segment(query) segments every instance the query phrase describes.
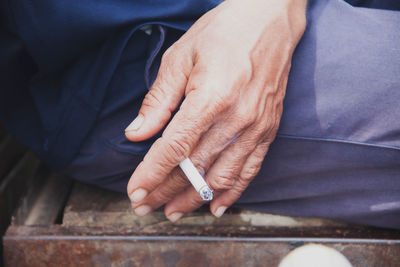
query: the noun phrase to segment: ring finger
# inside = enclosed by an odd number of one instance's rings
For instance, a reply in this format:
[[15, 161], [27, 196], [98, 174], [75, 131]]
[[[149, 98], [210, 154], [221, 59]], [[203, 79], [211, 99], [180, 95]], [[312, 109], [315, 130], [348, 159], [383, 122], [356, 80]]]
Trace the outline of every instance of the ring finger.
[[[224, 134], [221, 134], [221, 123], [217, 123], [200, 139], [200, 143], [196, 147], [190, 157], [196, 167], [203, 176], [209, 168], [220, 154], [232, 141], [232, 136], [238, 135], [238, 129], [233, 128], [229, 128], [230, 123], [224, 123], [223, 128], [225, 129]], [[151, 192], [148, 196], [138, 203], [132, 203], [132, 207], [138, 215], [144, 215], [168, 202], [170, 200], [178, 193], [190, 184], [186, 177], [180, 169], [177, 166], [170, 174], [167, 179]], [[214, 142], [210, 142], [210, 140], [215, 140]]]

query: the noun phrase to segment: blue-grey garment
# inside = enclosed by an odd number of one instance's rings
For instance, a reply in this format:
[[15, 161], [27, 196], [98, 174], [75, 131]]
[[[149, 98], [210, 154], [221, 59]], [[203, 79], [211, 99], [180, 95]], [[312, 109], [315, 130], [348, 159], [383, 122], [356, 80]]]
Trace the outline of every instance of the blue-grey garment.
[[[385, 227], [400, 228], [400, 48], [400, 30], [400, 13], [393, 11], [355, 8], [342, 1], [324, 1], [318, 0], [309, 5], [306, 31], [294, 54], [284, 105], [284, 111], [278, 135], [271, 147], [260, 172], [237, 202], [235, 206], [280, 214], [322, 217]], [[129, 124], [139, 108], [141, 97], [121, 105], [118, 110], [103, 111], [101, 117], [82, 148], [79, 155], [66, 171], [80, 180], [114, 190], [124, 192], [130, 176], [150, 144], [128, 142], [124, 136], [123, 127]], [[112, 94], [128, 95], [121, 83], [131, 71], [142, 71], [145, 62], [130, 55], [129, 48], [124, 56], [131, 63], [119, 65], [111, 82]], [[148, 44], [160, 42], [162, 35], [158, 29], [150, 36], [143, 35]], [[131, 80], [135, 85], [140, 82]], [[132, 48], [136, 39], [132, 39]], [[142, 88], [146, 87], [142, 81]]]
[[354, 8], [341, 1], [315, 1], [308, 12], [308, 25], [304, 36], [294, 54], [284, 106], [284, 111], [277, 139], [272, 145], [259, 174], [238, 202], [239, 206], [277, 213], [296, 215], [318, 216], [387, 227], [400, 228], [400, 29], [400, 12]]
[[392, 11], [355, 8], [342, 1], [315, 1], [308, 12], [308, 25], [304, 36], [294, 54], [284, 106], [284, 111], [277, 139], [272, 145], [259, 174], [237, 203], [241, 206], [277, 213], [296, 215], [318, 216], [387, 227], [400, 228], [400, 29], [400, 13]]
[[[284, 106], [284, 112], [277, 138], [271, 146], [260, 172], [236, 204], [241, 207], [282, 214], [332, 218], [353, 222], [400, 229], [400, 110], [399, 100], [400, 94], [400, 14], [394, 11], [353, 7], [341, 0], [315, 0], [309, 6], [306, 32], [294, 54]], [[11, 99], [19, 99], [15, 102], [0, 98], [7, 106], [7, 118], [18, 118], [7, 125], [19, 134], [19, 139], [28, 143], [52, 163], [61, 166], [73, 158], [72, 162], [65, 171], [79, 180], [114, 190], [124, 192], [128, 179], [154, 139], [145, 142], [131, 143], [126, 140], [123, 131], [136, 115], [143, 97], [157, 70], [161, 53], [183, 33], [184, 27], [173, 29], [163, 21], [163, 26], [154, 26], [151, 37], [140, 31], [132, 32], [131, 25], [121, 25], [108, 32], [108, 37], [86, 47], [85, 53], [72, 55], [70, 65], [65, 65], [58, 71], [56, 54], [42, 64], [42, 70], [48, 68], [49, 76], [36, 76], [33, 84], [24, 79], [16, 79], [15, 83], [34, 86], [27, 92], [16, 88]], [[52, 104], [46, 108], [55, 114], [42, 114], [37, 111], [37, 102], [27, 99], [40, 90]], [[63, 91], [56, 88], [77, 88], [78, 96], [73, 95], [75, 105], [68, 102], [51, 102], [50, 87], [54, 89], [53, 95], [63, 99]], [[32, 58], [32, 64], [10, 64], [6, 65], [27, 75], [41, 68]], [[61, 126], [66, 122], [60, 117], [57, 108], [69, 110], [73, 120], [69, 122], [67, 131], [49, 122], [60, 121]], [[124, 45], [115, 61], [111, 50], [122, 40]], [[53, 87], [36, 86], [51, 76], [49, 84], [54, 81]], [[92, 100], [101, 104], [94, 111], [90, 111], [89, 104]], [[52, 139], [45, 133], [58, 133], [51, 129], [62, 129], [62, 131]], [[111, 63], [112, 76], [102, 77], [102, 70], [110, 70]], [[9, 45], [9, 52], [21, 51], [21, 47]], [[60, 41], [65, 47], [79, 45], [68, 43], [65, 39]], [[75, 83], [69, 84], [69, 77], [78, 77]], [[11, 35], [7, 41], [11, 45], [16, 37]], [[52, 76], [52, 72], [64, 74], [60, 76]], [[53, 120], [46, 120], [46, 116], [53, 116]], [[97, 114], [88, 117], [85, 112]], [[97, 96], [97, 89], [104, 95]], [[22, 52], [16, 54], [25, 58]], [[72, 156], [79, 149], [78, 156]], [[11, 109], [10, 104], [18, 105]]]

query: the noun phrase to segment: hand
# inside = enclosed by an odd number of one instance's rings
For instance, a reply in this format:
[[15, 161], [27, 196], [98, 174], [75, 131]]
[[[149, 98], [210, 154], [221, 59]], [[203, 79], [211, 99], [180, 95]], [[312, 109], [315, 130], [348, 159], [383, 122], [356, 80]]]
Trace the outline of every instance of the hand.
[[292, 54], [305, 29], [305, 14], [306, 0], [228, 0], [204, 15], [173, 45], [164, 53], [157, 78], [144, 100], [138, 116], [126, 130], [126, 137], [132, 141], [140, 141], [152, 137], [167, 124], [173, 112], [184, 99], [178, 111], [169, 123], [162, 135], [153, 145], [130, 179], [127, 190], [132, 202], [132, 207], [138, 215], [144, 215], [164, 204], [166, 216], [172, 221], [176, 221], [185, 213], [196, 209], [204, 203], [178, 167], [179, 162], [189, 157], [214, 191], [215, 196], [210, 205], [210, 211], [219, 218], [226, 209], [235, 202], [258, 172], [269, 146], [274, 139], [279, 125]]

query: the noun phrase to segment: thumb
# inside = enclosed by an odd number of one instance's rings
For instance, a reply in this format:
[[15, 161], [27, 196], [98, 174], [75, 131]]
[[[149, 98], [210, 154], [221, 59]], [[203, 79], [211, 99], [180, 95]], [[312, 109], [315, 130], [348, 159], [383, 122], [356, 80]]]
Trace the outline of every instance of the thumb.
[[138, 115], [125, 130], [125, 134], [128, 139], [132, 141], [140, 141], [148, 139], [158, 133], [165, 125], [169, 120], [173, 111], [177, 108], [184, 94], [187, 82], [193, 65], [190, 56], [182, 54], [185, 53], [181, 50], [177, 51], [171, 47], [164, 54], [162, 58], [158, 74], [154, 83], [144, 99]]

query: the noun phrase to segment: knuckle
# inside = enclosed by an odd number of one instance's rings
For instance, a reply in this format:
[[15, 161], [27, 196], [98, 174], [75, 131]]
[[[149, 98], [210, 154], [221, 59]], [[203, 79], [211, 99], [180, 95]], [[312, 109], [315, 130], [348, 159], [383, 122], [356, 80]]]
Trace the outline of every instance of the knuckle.
[[236, 120], [238, 124], [243, 126], [243, 128], [246, 128], [252, 126], [256, 119], [255, 113], [250, 111], [249, 110], [242, 107], [235, 112], [234, 118], [235, 116], [235, 122]]
[[250, 164], [252, 165], [248, 166], [242, 170], [241, 175], [240, 174], [242, 181], [249, 183], [247, 182], [249, 182], [256, 176], [260, 169], [261, 165], [262, 164]]
[[142, 106], [146, 107], [150, 107], [154, 108], [160, 106], [162, 103], [162, 99], [164, 98], [165, 94], [164, 90], [160, 87], [156, 85], [154, 85], [151, 90], [147, 93], [143, 101]]
[[180, 129], [168, 134], [161, 137], [166, 140], [165, 153], [170, 157], [171, 155], [173, 160], [182, 160], [188, 157], [195, 140], [196, 140], [196, 134], [193, 129], [197, 128], [191, 125], [185, 129]]
[[172, 189], [171, 188], [167, 188], [163, 190], [158, 192], [158, 193], [152, 196], [152, 198], [153, 202], [157, 203], [157, 204], [169, 202], [167, 201], [171, 200], [174, 195], [173, 193], [174, 193]]
[[215, 112], [221, 112], [223, 111], [231, 105], [233, 101], [232, 101], [230, 97], [226, 97], [219, 95], [215, 95], [212, 100], [208, 102], [212, 104], [213, 105], [209, 105], [214, 109], [217, 111]]
[[157, 193], [152, 196], [152, 200], [156, 203], [159, 204], [163, 204], [169, 201], [183, 188], [187, 186], [189, 182], [188, 181], [182, 174], [178, 173], [172, 173], [170, 177], [169, 175], [169, 179], [168, 183], [161, 187], [157, 192]]
[[161, 58], [161, 63], [162, 65], [167, 64], [169, 64], [173, 62], [173, 56], [175, 52], [173, 51], [175, 50], [173, 46], [172, 46], [168, 48], [163, 54]]
[[202, 205], [204, 202], [198, 194], [196, 194], [196, 197], [190, 198], [186, 201], [189, 201], [187, 202], [189, 207], [192, 208], [196, 208]]
[[257, 127], [253, 127], [252, 132], [252, 141], [256, 142], [254, 143], [258, 143], [261, 141], [259, 140], [264, 140], [266, 135], [269, 131], [264, 128], [265, 127], [255, 126]]
[[195, 157], [191, 157], [191, 159], [194, 165], [201, 175], [204, 175], [206, 172], [206, 168], [205, 164], [206, 160], [206, 155], [203, 154], [205, 153], [197, 153]]
[[280, 118], [277, 118], [273, 120], [271, 127], [272, 131], [276, 133], [279, 128], [280, 124]]
[[256, 125], [255, 124], [252, 130], [254, 138], [258, 141], [261, 140], [265, 140], [269, 142], [272, 142], [279, 128], [280, 123], [280, 119], [267, 118], [266, 120], [265, 117], [264, 117], [257, 120], [258, 121]]
[[[220, 113], [224, 111], [228, 108], [229, 104], [223, 97], [205, 90], [203, 90], [204, 86], [202, 85], [197, 87], [197, 84], [192, 84], [189, 88], [189, 92], [194, 92], [197, 90], [201, 90], [201, 95], [200, 92], [196, 95], [196, 99], [191, 99], [191, 101], [186, 100], [182, 106], [186, 105], [193, 109], [194, 109], [195, 113], [199, 116], [210, 118], [214, 118]], [[211, 90], [210, 88], [206, 90]]]
[[239, 185], [239, 181], [238, 184], [230, 190], [232, 190], [232, 192], [233, 196], [237, 199], [242, 195], [243, 191], [247, 188], [247, 184], [245, 185], [244, 183], [240, 184]]
[[190, 148], [190, 146], [187, 140], [175, 138], [173, 138], [173, 139], [166, 143], [166, 154], [171, 158], [175, 160], [184, 160], [188, 155]]
[[229, 175], [223, 174], [224, 175], [219, 175], [210, 181], [210, 185], [213, 190], [226, 190], [232, 188], [235, 182], [235, 178], [233, 175]]
[[169, 178], [171, 179], [167, 186], [165, 186], [159, 191], [159, 195], [158, 198], [164, 202], [164, 203], [172, 199], [180, 190], [188, 185], [188, 181], [181, 175], [177, 173], [173, 175]]
[[279, 119], [272, 119], [267, 121], [263, 128], [265, 129], [264, 132], [266, 134], [265, 139], [270, 142], [274, 141], [272, 140], [274, 139], [279, 127], [280, 121]]
[[251, 121], [249, 120], [249, 116], [245, 114], [241, 113], [236, 113], [235, 116], [235, 120], [238, 124], [246, 126], [251, 125]]
[[171, 52], [176, 51], [184, 51], [188, 46], [187, 42], [186, 42], [181, 38], [179, 39], [168, 48], [167, 50], [170, 50]]
[[270, 130], [271, 131], [273, 131], [279, 128], [280, 120], [281, 119], [276, 118], [272, 118], [266, 121], [266, 128]]
[[172, 130], [165, 130], [161, 138], [162, 140], [161, 151], [164, 156], [168, 158], [175, 164], [178, 160], [181, 161], [188, 157], [190, 153], [192, 148], [197, 140], [198, 135], [195, 131], [199, 128], [194, 126], [196, 126], [196, 122], [191, 122], [185, 119], [181, 123], [187, 126], [183, 127], [180, 127], [180, 129]]
[[177, 174], [173, 175], [174, 182], [173, 184], [174, 188], [178, 189], [183, 188], [189, 185], [189, 182], [185, 175], [184, 175], [182, 171], [179, 172], [181, 173], [175, 173]]

